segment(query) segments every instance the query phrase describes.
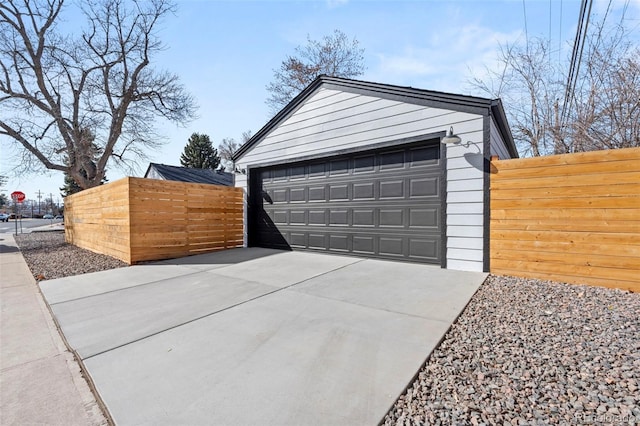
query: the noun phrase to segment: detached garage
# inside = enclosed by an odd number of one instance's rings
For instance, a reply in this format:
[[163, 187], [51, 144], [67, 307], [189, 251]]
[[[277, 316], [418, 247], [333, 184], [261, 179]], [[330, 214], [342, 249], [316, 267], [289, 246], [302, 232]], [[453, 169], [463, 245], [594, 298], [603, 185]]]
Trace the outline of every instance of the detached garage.
[[[285, 249], [310, 250], [359, 256], [436, 264], [446, 268], [477, 271], [488, 271], [489, 157], [494, 154], [502, 159], [518, 157], [500, 101], [340, 78], [321, 76], [312, 83], [235, 153], [236, 185], [246, 190], [245, 229], [245, 245]], [[460, 140], [449, 139], [446, 145], [440, 142], [451, 127]]]

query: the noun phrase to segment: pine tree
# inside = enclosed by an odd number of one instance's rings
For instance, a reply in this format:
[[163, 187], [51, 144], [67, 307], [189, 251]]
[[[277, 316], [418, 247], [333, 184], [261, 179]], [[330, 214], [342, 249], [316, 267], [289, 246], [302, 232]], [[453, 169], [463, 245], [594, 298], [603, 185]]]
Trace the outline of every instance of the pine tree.
[[63, 187], [60, 187], [61, 195], [63, 198], [81, 191], [82, 189], [76, 182], [68, 173], [64, 173], [64, 183]]
[[[60, 187], [61, 195], [63, 198], [81, 191], [84, 190], [77, 183], [69, 174], [65, 172], [64, 175], [64, 182], [63, 187]], [[101, 185], [109, 181], [108, 180], [105, 175], [100, 184]], [[87, 173], [83, 170], [80, 172], [84, 175]]]
[[192, 168], [211, 169], [215, 170], [220, 165], [220, 158], [216, 149], [213, 145], [208, 135], [204, 134], [193, 133], [189, 139], [187, 144], [185, 147], [180, 159], [182, 166]]

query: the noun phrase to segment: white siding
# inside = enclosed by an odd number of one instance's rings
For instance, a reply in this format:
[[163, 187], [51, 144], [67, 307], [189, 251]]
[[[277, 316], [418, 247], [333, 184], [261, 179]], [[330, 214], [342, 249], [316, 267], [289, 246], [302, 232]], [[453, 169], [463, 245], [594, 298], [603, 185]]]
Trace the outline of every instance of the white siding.
[[[447, 222], [447, 268], [477, 271], [482, 271], [483, 245], [483, 117], [479, 115], [423, 106], [370, 96], [321, 88], [307, 99], [296, 111], [283, 121], [237, 161], [236, 165], [241, 168], [259, 164], [276, 163], [307, 156], [329, 154], [337, 150], [364, 147], [373, 144], [446, 131], [451, 126], [462, 139], [463, 145], [446, 147], [448, 183]], [[246, 188], [246, 176], [236, 175], [236, 186]]]
[[474, 120], [461, 125], [454, 126], [454, 132], [463, 139], [461, 145], [447, 146], [447, 268], [454, 269], [476, 271], [482, 271], [483, 267], [484, 189], [483, 118], [477, 115]]
[[145, 176], [145, 178], [153, 179], [157, 179], [164, 180], [164, 177], [161, 176], [153, 166], [149, 168], [148, 172]]
[[506, 147], [505, 141], [504, 141], [497, 128], [492, 117], [490, 121], [490, 136], [491, 156], [497, 156], [501, 159], [510, 159], [511, 157]]
[[248, 212], [247, 187], [247, 176], [243, 174], [235, 174], [234, 184], [236, 188], [237, 187], [244, 189], [244, 197], [243, 220], [243, 244], [246, 248], [248, 244], [248, 216], [247, 218]]
[[476, 120], [477, 116], [470, 114], [410, 104], [374, 97], [326, 89], [321, 89], [313, 95], [296, 111], [242, 157], [238, 162], [239, 167], [249, 164], [284, 161], [301, 156], [329, 153], [337, 150], [362, 146], [443, 131], [451, 125], [462, 128], [467, 122]]

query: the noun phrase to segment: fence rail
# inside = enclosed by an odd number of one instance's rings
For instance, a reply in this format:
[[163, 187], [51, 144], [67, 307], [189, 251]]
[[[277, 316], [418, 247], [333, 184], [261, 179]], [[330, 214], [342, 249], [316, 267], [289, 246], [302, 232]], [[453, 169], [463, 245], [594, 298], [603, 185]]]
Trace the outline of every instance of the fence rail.
[[491, 164], [491, 202], [490, 239], [491, 273], [557, 280], [572, 283], [582, 283], [640, 291], [640, 148], [625, 149], [508, 160], [493, 160]]
[[80, 192], [65, 199], [65, 235], [68, 242], [89, 250], [118, 258], [130, 264], [145, 261], [181, 257], [189, 255], [242, 246], [243, 238], [243, 191], [238, 188], [128, 177], [112, 183]]

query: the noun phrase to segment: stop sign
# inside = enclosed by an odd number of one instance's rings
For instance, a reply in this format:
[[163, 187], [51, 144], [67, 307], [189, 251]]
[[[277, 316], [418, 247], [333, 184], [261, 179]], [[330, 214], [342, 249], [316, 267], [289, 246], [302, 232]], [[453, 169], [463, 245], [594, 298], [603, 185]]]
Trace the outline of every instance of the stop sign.
[[15, 191], [11, 193], [11, 197], [14, 201], [18, 203], [22, 203], [25, 199], [26, 197], [24, 193], [20, 191]]

